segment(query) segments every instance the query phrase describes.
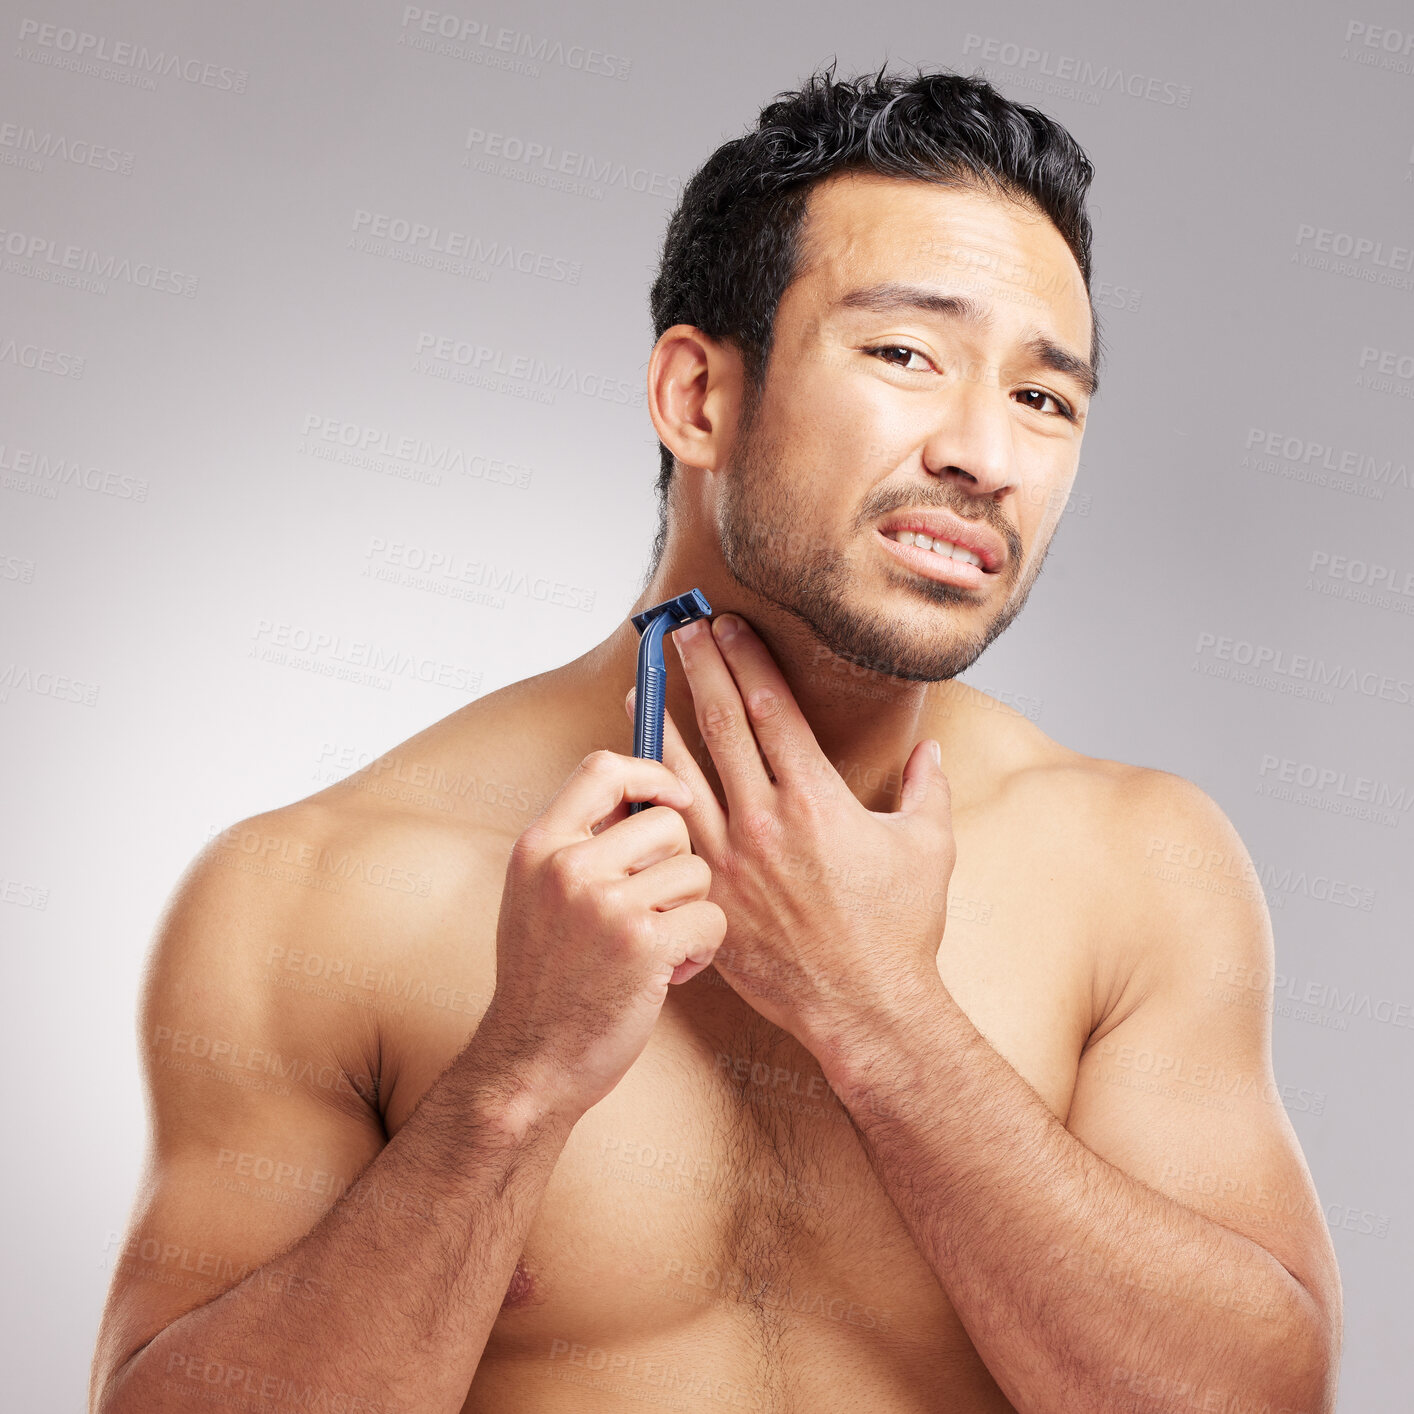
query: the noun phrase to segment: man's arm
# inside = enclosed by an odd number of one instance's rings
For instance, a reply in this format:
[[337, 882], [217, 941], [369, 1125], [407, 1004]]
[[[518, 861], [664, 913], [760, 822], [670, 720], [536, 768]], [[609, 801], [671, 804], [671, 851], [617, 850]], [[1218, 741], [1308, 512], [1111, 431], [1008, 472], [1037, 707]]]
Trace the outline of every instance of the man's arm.
[[[191, 1409], [213, 1393], [364, 1414], [460, 1410], [552, 1170], [574, 1124], [616, 1086], [647, 1045], [670, 987], [710, 964], [726, 931], [726, 916], [708, 898], [712, 871], [693, 852], [682, 814], [691, 794], [661, 762], [592, 751], [503, 856], [474, 847], [468, 824], [450, 830], [343, 823], [362, 816], [302, 801], [233, 836], [255, 838], [256, 855], [215, 842], [183, 882], [162, 925], [143, 1000], [142, 1031], [153, 1122], [147, 1170], [104, 1318], [89, 1392], [92, 1409], [112, 1414]], [[369, 972], [391, 943], [435, 943], [421, 951], [465, 956], [468, 915], [485, 912], [497, 895], [495, 962], [472, 955], [492, 993], [478, 1028], [385, 1147], [381, 1116], [367, 1098], [397, 1064], [374, 1014], [272, 986], [267, 959], [336, 939], [353, 976]], [[387, 879], [417, 877], [435, 851], [445, 886], [426, 898], [374, 887], [335, 910], [316, 870], [263, 866], [263, 860], [365, 860]], [[352, 956], [371, 935], [377, 957]]]
[[188, 871], [162, 923], [145, 987], [140, 1032], [153, 1121], [147, 1164], [102, 1321], [89, 1403], [96, 1414], [144, 1414], [193, 1408], [211, 1392], [296, 1403], [310, 1391], [321, 1407], [384, 1410], [460, 1410], [553, 1165], [573, 1125], [541, 1103], [533, 1076], [514, 1072], [516, 1059], [470, 1041], [387, 1145], [360, 1063], [340, 1054], [319, 1023], [328, 1003], [290, 1004], [290, 992], [273, 988], [260, 963], [272, 946], [306, 946], [327, 932], [317, 891], [239, 871], [216, 843]]
[[[706, 857], [733, 936], [717, 967], [747, 1002], [810, 1048], [851, 1114], [874, 1168], [1000, 1386], [1022, 1413], [1213, 1408], [1316, 1414], [1330, 1410], [1339, 1340], [1339, 1284], [1328, 1234], [1270, 1068], [1271, 927], [1256, 883], [1225, 893], [1155, 875], [1153, 841], [1175, 841], [1201, 859], [1251, 866], [1237, 833], [1209, 798], [1179, 777], [1129, 768], [1106, 807], [1074, 814], [1092, 824], [1078, 866], [1048, 883], [1056, 910], [1080, 909], [1110, 944], [1093, 981], [1105, 997], [1104, 972], [1122, 978], [1080, 1058], [1067, 1128], [958, 1007], [938, 974], [939, 936], [946, 957], [946, 887], [957, 854], [938, 742], [919, 741], [904, 764], [897, 810], [865, 811], [824, 754], [765, 644], [732, 614], [675, 633], [699, 728], [724, 789], [719, 803], [669, 716], [663, 757], [694, 792], [687, 816], [695, 847]], [[1212, 1172], [1235, 1190], [1297, 1198], [1295, 1209], [1229, 1202], [1202, 1212], [1189, 1175]], [[1175, 1084], [1156, 1095], [1126, 1084], [1125, 1056], [1162, 1057]], [[1230, 1006], [1204, 989], [1233, 973], [1265, 983], [1254, 1007]]]
[[[1021, 1412], [1252, 1409], [1319, 1414], [1332, 1408], [1340, 1337], [1340, 1286], [1328, 1230], [1271, 1072], [1270, 1029], [1273, 947], [1267, 910], [1242, 842], [1217, 806], [1194, 785], [1161, 772], [1142, 772], [1109, 840], [1097, 841], [1098, 879], [1134, 964], [1127, 984], [1085, 1048], [1066, 1125], [990, 1045], [943, 988], [920, 988], [890, 1015], [821, 1038], [816, 1049], [827, 1078], [846, 1104], [873, 1166], [1004, 1393]], [[1189, 865], [1167, 879], [1153, 869], [1175, 842]], [[1240, 983], [1240, 1005], [1220, 998], [1225, 981]]]

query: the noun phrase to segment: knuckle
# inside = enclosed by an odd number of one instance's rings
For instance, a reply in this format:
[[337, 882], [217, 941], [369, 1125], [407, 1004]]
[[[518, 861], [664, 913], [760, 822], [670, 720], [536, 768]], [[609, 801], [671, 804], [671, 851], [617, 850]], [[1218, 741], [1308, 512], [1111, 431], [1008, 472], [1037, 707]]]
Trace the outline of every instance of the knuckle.
[[654, 842], [671, 847], [673, 853], [686, 853], [690, 848], [690, 836], [686, 822], [680, 813], [672, 807], [654, 805], [645, 810], [639, 818], [646, 823], [651, 823], [652, 829], [651, 837]]
[[784, 769], [781, 792], [790, 809], [808, 817], [815, 815], [825, 805], [829, 783], [822, 777], [822, 773], [810, 762], [793, 760]]
[[691, 841], [689, 829], [683, 816], [674, 810], [665, 809], [664, 813], [666, 817], [664, 824], [666, 834], [678, 853], [687, 854], [691, 852]]
[[514, 869], [522, 872], [539, 861], [547, 841], [542, 827], [537, 823], [532, 823], [523, 830], [513, 843], [510, 858], [510, 866]]
[[617, 922], [624, 921], [626, 914], [623, 882], [619, 880], [610, 880], [601, 884], [595, 892], [595, 903], [597, 910], [602, 917]]
[[687, 883], [699, 898], [705, 899], [710, 890], [713, 876], [711, 868], [702, 856], [689, 854], [686, 858], [684, 867], [688, 875]]
[[726, 741], [735, 735], [735, 715], [724, 706], [718, 703], [708, 703], [699, 713], [699, 725], [704, 736], [713, 740]]
[[773, 722], [780, 718], [784, 709], [784, 704], [780, 696], [770, 687], [760, 686], [748, 693], [745, 700], [748, 712], [754, 721], [765, 724]]
[[639, 952], [646, 950], [657, 942], [657, 928], [655, 916], [645, 910], [635, 910], [623, 917], [620, 926], [620, 935], [632, 950]]
[[591, 875], [591, 864], [584, 847], [579, 843], [566, 846], [556, 851], [549, 861], [549, 868], [562, 895], [568, 896], [582, 891], [589, 882]]
[[581, 768], [586, 774], [596, 776], [606, 776], [616, 771], [619, 767], [619, 757], [609, 749], [599, 748], [589, 753], [582, 761]]
[[756, 848], [764, 848], [773, 846], [777, 843], [780, 833], [780, 824], [774, 812], [767, 809], [757, 808], [748, 808], [741, 811], [737, 823], [743, 840], [749, 845]]
[[715, 946], [719, 946], [724, 941], [728, 925], [727, 917], [723, 909], [713, 901], [703, 901], [701, 905], [699, 935], [705, 939], [713, 940]]

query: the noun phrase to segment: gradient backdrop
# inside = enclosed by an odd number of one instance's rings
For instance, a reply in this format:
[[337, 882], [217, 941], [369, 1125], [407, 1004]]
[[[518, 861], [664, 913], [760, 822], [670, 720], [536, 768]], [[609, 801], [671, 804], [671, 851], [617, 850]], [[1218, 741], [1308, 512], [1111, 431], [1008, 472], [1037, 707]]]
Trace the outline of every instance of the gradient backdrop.
[[[1391, 1], [1162, 7], [886, 3], [656, 7], [597, 17], [570, 3], [422, 9], [364, 0], [216, 5], [4, 1], [0, 63], [0, 732], [6, 754], [0, 871], [5, 970], [4, 1404], [31, 1411], [80, 1410], [98, 1313], [131, 1202], [145, 1130], [133, 1017], [142, 963], [163, 899], [211, 832], [322, 787], [475, 696], [575, 656], [611, 631], [639, 589], [655, 519], [656, 443], [645, 406], [649, 281], [679, 188], [712, 150], [834, 54], [846, 76], [891, 62], [984, 71], [1010, 97], [1040, 105], [1070, 128], [1095, 161], [1096, 286], [1110, 356], [1073, 496], [1028, 610], [967, 676], [1073, 748], [1186, 775], [1223, 805], [1251, 850], [1276, 924], [1276, 1072], [1333, 1230], [1348, 1302], [1343, 1414], [1406, 1410], [1414, 1371], [1404, 1300], [1414, 1248], [1408, 1086], [1414, 1022], [1410, 921], [1414, 786], [1414, 12]], [[1235, 863], [1187, 858], [1154, 850], [1177, 887], [1241, 887]]]

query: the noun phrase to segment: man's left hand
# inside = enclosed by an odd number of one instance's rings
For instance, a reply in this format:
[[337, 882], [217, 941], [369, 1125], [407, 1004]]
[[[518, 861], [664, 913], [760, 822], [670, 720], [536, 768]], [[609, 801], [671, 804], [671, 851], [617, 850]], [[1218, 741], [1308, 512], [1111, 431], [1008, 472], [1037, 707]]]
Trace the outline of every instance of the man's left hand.
[[713, 869], [710, 896], [726, 913], [729, 930], [713, 964], [726, 981], [763, 1016], [818, 1052], [942, 989], [936, 959], [946, 920], [947, 890], [955, 859], [949, 786], [936, 742], [926, 738], [915, 746], [903, 768], [899, 808], [890, 812], [869, 811], [855, 797], [820, 745], [761, 638], [737, 615], [680, 628], [674, 635], [692, 694], [698, 726], [723, 788], [725, 811], [672, 721], [665, 713], [664, 762], [692, 789], [693, 805], [683, 811], [694, 847]]

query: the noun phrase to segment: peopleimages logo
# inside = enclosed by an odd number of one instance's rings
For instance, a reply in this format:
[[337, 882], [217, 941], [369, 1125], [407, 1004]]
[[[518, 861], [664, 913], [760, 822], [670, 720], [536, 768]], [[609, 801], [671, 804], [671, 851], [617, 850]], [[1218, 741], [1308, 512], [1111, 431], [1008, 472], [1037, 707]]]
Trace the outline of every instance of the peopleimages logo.
[[552, 184], [551, 178], [572, 178], [591, 186], [616, 187], [651, 195], [677, 199], [683, 186], [681, 178], [642, 167], [631, 167], [624, 161], [569, 149], [558, 148], [555, 144], [471, 126], [464, 141], [463, 166], [489, 170], [478, 165], [479, 161], [508, 163], [529, 173], [541, 184]]
[[193, 297], [197, 291], [199, 278], [147, 260], [138, 261], [103, 253], [75, 244], [62, 245], [50, 237], [0, 229], [0, 252], [11, 259], [6, 262], [6, 272], [47, 279], [57, 276], [90, 277], [99, 293], [107, 291], [101, 282], [111, 280], [162, 293]]
[[599, 401], [628, 406], [644, 406], [646, 389], [611, 373], [577, 368], [560, 362], [552, 364], [532, 352], [509, 350], [465, 339], [441, 336], [425, 331], [418, 334], [413, 371], [469, 385], [481, 384], [537, 401], [552, 402], [557, 393], [565, 390]]
[[343, 460], [338, 454], [346, 452], [361, 459], [360, 464], [381, 456], [427, 471], [427, 479], [440, 485], [441, 473], [455, 473], [472, 479], [524, 489], [530, 486], [532, 469], [524, 465], [472, 452], [449, 442], [440, 442], [413, 435], [396, 434], [372, 426], [310, 413], [302, 422], [302, 449], [311, 455]]
[[1349, 691], [1368, 697], [1403, 705], [1414, 704], [1414, 680], [1378, 670], [1326, 662], [1325, 658], [1288, 651], [1278, 646], [1202, 631], [1197, 635], [1195, 667], [1210, 676], [1230, 678], [1260, 686], [1279, 685], [1281, 691], [1331, 702], [1332, 690]]
[[972, 55], [1023, 74], [1031, 73], [1090, 91], [1084, 98], [1096, 104], [1103, 93], [1116, 93], [1165, 105], [1187, 108], [1191, 102], [1192, 86], [1147, 76], [1110, 64], [1097, 65], [1083, 56], [1059, 54], [991, 36], [969, 33], [963, 41], [963, 55]]
[[[142, 88], [155, 89], [159, 77], [175, 77], [189, 84], [244, 94], [249, 76], [247, 70], [221, 66], [165, 50], [151, 50], [147, 46], [23, 17], [19, 26], [19, 58], [57, 68], [123, 81]], [[35, 48], [25, 47], [28, 40]]]
[[31, 126], [5, 121], [0, 127], [0, 160], [10, 165], [20, 165], [36, 171], [42, 171], [46, 161], [52, 159], [77, 166], [115, 173], [125, 176], [131, 175], [135, 158], [132, 152], [84, 139], [74, 139], [50, 130], [38, 130]]
[[392, 257], [459, 274], [475, 269], [513, 269], [519, 273], [569, 284], [579, 284], [582, 262], [497, 240], [485, 240], [480, 236], [407, 217], [359, 208], [354, 212], [350, 248]]
[[538, 74], [540, 64], [556, 64], [575, 71], [622, 80], [628, 77], [631, 59], [579, 44], [566, 45], [559, 41], [445, 11], [410, 7], [404, 8], [399, 45], [462, 60]]
[[0, 442], [0, 472], [14, 473], [14, 478], [5, 478], [6, 482], [23, 478], [48, 490], [67, 485], [99, 494], [142, 502], [148, 499], [149, 484], [145, 479], [84, 465], [77, 460]]
[[28, 665], [12, 661], [0, 666], [0, 703], [8, 702], [11, 691], [24, 692], [58, 701], [66, 701], [88, 706], [96, 706], [100, 685], [42, 669], [37, 671]]
[[542, 576], [518, 567], [481, 561], [449, 549], [433, 549], [372, 537], [361, 576], [503, 608], [505, 603], [504, 595], [522, 595], [529, 599], [586, 612], [593, 611], [596, 591]]
[[1323, 791], [1332, 790], [1335, 794], [1354, 799], [1380, 803], [1401, 810], [1408, 810], [1414, 803], [1414, 794], [1407, 787], [1354, 773], [1338, 768], [1264, 753], [1260, 763], [1260, 775], [1274, 775], [1275, 779]]
[[[1413, 484], [1407, 463], [1350, 448], [1339, 448], [1310, 437], [1305, 437], [1278, 429], [1249, 427], [1246, 435], [1244, 464], [1265, 471], [1275, 471], [1279, 462], [1312, 474], [1329, 473], [1336, 483], [1357, 480], [1373, 483], [1381, 499], [1386, 486], [1409, 490]], [[1268, 465], [1253, 457], [1271, 459]]]
[[0, 333], [0, 364], [7, 364], [60, 377], [80, 379], [85, 375], [86, 357], [35, 343], [25, 343]]
[[261, 618], [254, 631], [250, 656], [264, 661], [367, 684], [386, 689], [396, 677], [474, 694], [480, 691], [481, 673], [465, 665], [442, 662], [393, 648], [385, 648], [365, 641], [345, 639], [342, 635], [286, 622]]

